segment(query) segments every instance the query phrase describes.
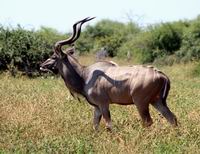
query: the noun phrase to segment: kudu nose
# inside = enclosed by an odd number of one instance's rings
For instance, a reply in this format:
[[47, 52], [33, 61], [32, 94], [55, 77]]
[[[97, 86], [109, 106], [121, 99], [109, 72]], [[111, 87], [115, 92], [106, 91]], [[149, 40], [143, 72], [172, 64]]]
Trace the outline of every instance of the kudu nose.
[[42, 64], [40, 64], [40, 69], [39, 67], [40, 71], [44, 71], [42, 72], [46, 71], [46, 70]]
[[40, 66], [39, 70], [40, 68], [40, 71], [44, 71], [44, 68]]

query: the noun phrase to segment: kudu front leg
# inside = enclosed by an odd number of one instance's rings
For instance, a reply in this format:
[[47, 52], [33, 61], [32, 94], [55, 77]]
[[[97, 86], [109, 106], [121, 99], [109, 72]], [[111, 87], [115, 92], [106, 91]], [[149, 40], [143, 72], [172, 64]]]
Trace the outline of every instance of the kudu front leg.
[[102, 116], [101, 109], [100, 111], [99, 107], [95, 106], [94, 110], [94, 114], [93, 125], [94, 130], [98, 130], [99, 124]]
[[144, 128], [145, 127], [151, 126], [153, 122], [150, 115], [149, 110], [149, 105], [144, 105], [143, 107], [140, 103], [139, 105], [136, 105], [139, 113], [141, 117]]
[[110, 131], [112, 130], [112, 126], [111, 117], [109, 109], [109, 106], [107, 105], [102, 107], [101, 108], [102, 113], [104, 120], [105, 118], [106, 125], [106, 129]]

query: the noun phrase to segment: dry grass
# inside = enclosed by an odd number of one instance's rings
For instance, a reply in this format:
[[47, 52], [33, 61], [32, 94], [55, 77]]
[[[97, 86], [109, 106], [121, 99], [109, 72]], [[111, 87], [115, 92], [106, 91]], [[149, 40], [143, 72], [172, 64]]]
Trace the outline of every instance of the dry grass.
[[[72, 98], [63, 83], [62, 79], [48, 78], [44, 79], [40, 78], [35, 79], [19, 78], [13, 78], [4, 74], [0, 75], [0, 153], [132, 153], [200, 153], [200, 77], [192, 77], [191, 72], [195, 64], [189, 64], [185, 65], [176, 65], [172, 67], [160, 68], [168, 74], [172, 82], [172, 86], [168, 100], [168, 103], [172, 111], [177, 115], [179, 122], [179, 127], [173, 128], [167, 123], [165, 119], [159, 116], [158, 112], [151, 108], [151, 114], [155, 123], [149, 128], [144, 129], [141, 125], [139, 116], [134, 106], [127, 106], [111, 105], [111, 113], [114, 127], [112, 133], [107, 132], [104, 128], [104, 122], [101, 122], [100, 132], [94, 132], [92, 129], [92, 118], [93, 110], [91, 106], [84, 100], [80, 103]], [[91, 62], [90, 58], [86, 57], [84, 61]]]

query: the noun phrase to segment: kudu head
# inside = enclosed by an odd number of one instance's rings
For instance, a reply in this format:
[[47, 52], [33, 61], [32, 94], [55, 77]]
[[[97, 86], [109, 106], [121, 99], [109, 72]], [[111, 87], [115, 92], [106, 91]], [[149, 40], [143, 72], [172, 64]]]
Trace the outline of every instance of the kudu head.
[[[96, 17], [89, 18], [91, 17], [88, 17], [84, 19], [77, 22], [73, 25], [73, 32], [70, 38], [56, 42], [54, 48], [54, 52], [52, 56], [50, 57], [44, 62], [40, 65], [40, 70], [45, 72], [48, 71], [55, 73], [59, 72], [58, 71], [58, 66], [59, 62], [60, 62], [67, 58], [67, 56], [71, 55], [73, 54], [75, 50], [73, 42], [74, 43], [79, 37], [81, 32], [81, 28], [82, 24], [95, 18]], [[62, 46], [67, 45], [72, 46], [64, 51], [63, 53]]]

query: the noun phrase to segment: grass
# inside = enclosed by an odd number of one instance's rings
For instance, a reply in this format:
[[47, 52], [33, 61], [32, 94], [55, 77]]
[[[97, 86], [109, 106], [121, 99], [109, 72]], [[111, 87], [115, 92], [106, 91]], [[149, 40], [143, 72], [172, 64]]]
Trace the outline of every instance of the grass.
[[170, 108], [176, 115], [179, 121], [179, 126], [176, 128], [171, 127], [167, 121], [163, 118], [152, 108], [150, 108], [151, 113], [154, 123], [150, 128], [142, 128], [140, 118], [134, 106], [127, 106], [111, 105], [111, 114], [113, 122], [113, 133], [105, 131], [105, 125], [102, 120], [99, 132], [93, 131], [92, 124], [93, 108], [83, 99], [79, 102], [71, 97], [62, 80], [55, 78], [44, 78], [29, 79], [25, 77], [17, 78], [13, 78], [5, 74], [0, 74], [0, 153], [90, 153], [163, 153], [200, 153], [200, 77], [193, 75], [192, 71], [197, 65], [192, 63], [190, 64], [182, 64], [160, 68], [170, 77], [172, 85], [168, 99], [168, 104]]

